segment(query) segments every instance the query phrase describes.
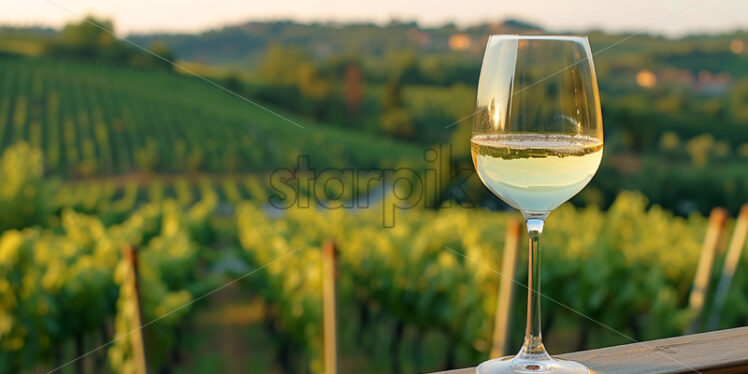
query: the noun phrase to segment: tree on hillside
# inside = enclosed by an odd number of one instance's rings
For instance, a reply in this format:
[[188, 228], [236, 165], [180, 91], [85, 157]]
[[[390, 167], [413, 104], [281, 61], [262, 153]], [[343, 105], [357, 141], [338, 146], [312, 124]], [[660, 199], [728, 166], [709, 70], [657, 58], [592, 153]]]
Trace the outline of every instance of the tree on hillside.
[[363, 72], [359, 63], [351, 62], [346, 68], [343, 81], [343, 95], [346, 106], [348, 116], [353, 120], [357, 120], [359, 118], [364, 97], [364, 92]]
[[413, 137], [415, 130], [412, 118], [410, 114], [405, 107], [401, 91], [400, 74], [393, 74], [387, 82], [384, 89], [380, 102], [381, 107], [380, 124], [382, 131], [394, 137], [404, 139], [408, 139]]
[[310, 63], [311, 59], [301, 48], [285, 48], [276, 44], [270, 46], [267, 50], [265, 57], [257, 70], [261, 80], [268, 84], [287, 86], [295, 85], [298, 79], [297, 70], [299, 66]]
[[729, 93], [729, 99], [730, 111], [734, 119], [738, 122], [748, 124], [748, 77], [744, 77], [735, 82]]
[[[89, 16], [77, 23], [69, 23], [63, 29], [59, 37], [51, 41], [46, 45], [45, 54], [58, 57], [68, 57], [99, 61], [103, 61], [114, 64], [124, 64], [137, 67], [148, 68], [172, 68], [169, 62], [174, 59], [173, 53], [162, 43], [153, 43], [150, 49], [153, 54], [139, 49], [119, 40], [114, 33], [114, 26], [112, 22]], [[162, 59], [153, 55], [155, 54], [162, 57]]]
[[72, 23], [65, 26], [61, 34], [59, 45], [66, 48], [69, 53], [91, 58], [98, 57], [101, 53], [106, 52], [112, 54], [116, 54], [118, 49], [116, 37], [103, 29], [113, 30], [113, 22], [106, 20], [98, 20], [89, 16], [79, 23]]
[[315, 119], [324, 119], [332, 91], [331, 83], [322, 73], [316, 62], [300, 48], [287, 48], [277, 45], [273, 45], [268, 48], [265, 58], [258, 69], [259, 76], [268, 88], [261, 93], [260, 97], [273, 103], [281, 105], [301, 113], [310, 113]]

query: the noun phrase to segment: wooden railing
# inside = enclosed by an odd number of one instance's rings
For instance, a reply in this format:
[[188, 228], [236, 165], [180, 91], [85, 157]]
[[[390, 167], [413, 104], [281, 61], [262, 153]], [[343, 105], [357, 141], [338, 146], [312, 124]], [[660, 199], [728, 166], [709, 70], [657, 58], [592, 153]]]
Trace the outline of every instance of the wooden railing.
[[[748, 373], [748, 327], [731, 329], [657, 340], [559, 355], [557, 357], [583, 363], [594, 373], [626, 374], [641, 373], [718, 373], [722, 374], [733, 373]], [[467, 368], [441, 372], [436, 374], [475, 374], [475, 368]]]

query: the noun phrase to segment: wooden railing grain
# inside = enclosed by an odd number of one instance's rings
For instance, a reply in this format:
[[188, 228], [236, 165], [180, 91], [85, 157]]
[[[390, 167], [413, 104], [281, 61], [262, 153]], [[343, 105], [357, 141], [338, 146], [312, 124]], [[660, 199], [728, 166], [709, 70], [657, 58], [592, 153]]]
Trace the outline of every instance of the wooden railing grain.
[[[707, 373], [711, 374], [748, 373], [748, 326], [733, 329], [676, 337], [605, 348], [558, 355], [559, 358], [577, 361], [583, 363], [595, 373], [623, 374], [646, 373]], [[435, 374], [475, 374], [475, 368], [467, 368], [442, 372]]]

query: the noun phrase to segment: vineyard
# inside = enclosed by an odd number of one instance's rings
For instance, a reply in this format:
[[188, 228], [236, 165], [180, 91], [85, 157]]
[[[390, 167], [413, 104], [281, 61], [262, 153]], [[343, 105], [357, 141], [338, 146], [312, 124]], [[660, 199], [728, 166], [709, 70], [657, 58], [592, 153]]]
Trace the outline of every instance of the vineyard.
[[[258, 307], [258, 317], [238, 327], [219, 321], [248, 341], [260, 337], [271, 359], [253, 350], [242, 351], [235, 361], [271, 360], [269, 372], [318, 374], [324, 372], [323, 324], [324, 248], [336, 247], [341, 373], [420, 372], [471, 365], [487, 357], [491, 348], [507, 228], [520, 217], [491, 203], [476, 177], [465, 188], [495, 210], [465, 207], [452, 200], [450, 186], [438, 186], [436, 204], [397, 211], [395, 227], [383, 227], [383, 215], [399, 190], [377, 177], [377, 170], [425, 166], [425, 148], [452, 138], [451, 154], [439, 161], [471, 168], [468, 148], [469, 126], [444, 127], [473, 110], [475, 89], [460, 77], [439, 86], [416, 74], [401, 83], [386, 74], [391, 67], [377, 63], [379, 77], [359, 96], [360, 123], [342, 112], [344, 79], [323, 74], [325, 65], [305, 61], [308, 75], [278, 76], [307, 88], [329, 87], [330, 101], [285, 95], [295, 87], [212, 77], [225, 87], [254, 90], [255, 95], [299, 106], [298, 117], [269, 106], [270, 112], [177, 69], [172, 71], [64, 58], [32, 57], [0, 53], [0, 373], [99, 373], [140, 374], [138, 367], [145, 360], [151, 371], [165, 374], [223, 372], [214, 362], [198, 363], [195, 341], [205, 343], [205, 316], [218, 309], [214, 291]], [[544, 335], [552, 349], [577, 350], [678, 335], [700, 321], [688, 301], [709, 223], [703, 214], [719, 204], [735, 213], [745, 202], [748, 178], [743, 162], [748, 152], [742, 120], [732, 105], [710, 109], [721, 102], [709, 101], [693, 115], [678, 109], [675, 121], [665, 112], [633, 111], [631, 105], [663, 95], [657, 90], [633, 94], [612, 90], [611, 105], [606, 104], [606, 159], [592, 184], [577, 199], [550, 214], [543, 240], [542, 290], [550, 300], [543, 301]], [[299, 156], [307, 156], [316, 169], [356, 170], [367, 183], [298, 185], [297, 196], [280, 196], [269, 184], [274, 171], [296, 167]], [[719, 319], [721, 329], [748, 324], [748, 276], [737, 270]], [[395, 124], [410, 123], [410, 144], [381, 132], [381, 97], [398, 96], [389, 109]], [[624, 87], [640, 67], [630, 60], [600, 63], [613, 88]], [[524, 294], [517, 291], [508, 345], [519, 348], [523, 336]], [[712, 268], [722, 268], [726, 240], [737, 225], [729, 219]], [[443, 76], [438, 54], [412, 66], [410, 72], [433, 65], [432, 77]], [[525, 284], [527, 255], [519, 251], [516, 291]], [[365, 198], [367, 208], [331, 209], [331, 203]], [[703, 126], [712, 110], [723, 114], [720, 126]], [[337, 67], [354, 77], [369, 74], [340, 61]], [[309, 119], [326, 110], [335, 121], [325, 124]], [[737, 77], [744, 57], [728, 55]], [[298, 179], [315, 179], [315, 169], [295, 173]], [[712, 312], [712, 289], [707, 292], [705, 312]], [[142, 337], [143, 353], [131, 340]], [[748, 258], [743, 256], [737, 268], [746, 269]]]
[[47, 174], [67, 176], [83, 176], [121, 174], [131, 172], [264, 172], [275, 167], [295, 164], [297, 155], [309, 155], [319, 167], [341, 167], [354, 164], [360, 167], [384, 166], [419, 160], [422, 152], [416, 147], [364, 134], [357, 134], [315, 124], [300, 118], [284, 119], [195, 78], [167, 72], [112, 67], [77, 61], [59, 61], [0, 55], [0, 150], [23, 140], [42, 150]]
[[[143, 322], [156, 321], [142, 330], [152, 369], [171, 367], [181, 349], [179, 336], [209, 304], [199, 297], [240, 274], [212, 266], [221, 253], [234, 252], [248, 270], [261, 269], [240, 282], [246, 297], [258, 299], [265, 307], [265, 327], [275, 337], [279, 368], [286, 372], [321, 372], [321, 243], [332, 239], [340, 250], [339, 300], [346, 317], [340, 320], [341, 335], [361, 337], [351, 343], [375, 351], [378, 344], [373, 338], [385, 330], [391, 355], [398, 358], [404, 334], [415, 334], [412, 349], [418, 350], [425, 336], [437, 336], [445, 342], [442, 354], [407, 363], [391, 358], [392, 370], [424, 370], [477, 362], [489, 351], [498, 286], [504, 228], [514, 214], [453, 207], [438, 211], [422, 209], [402, 211], [395, 228], [382, 228], [380, 207], [355, 211], [293, 208], [280, 212], [267, 209], [264, 179], [252, 176], [221, 180], [153, 182], [143, 186], [132, 184], [122, 187], [92, 183], [66, 184], [56, 189], [44, 220], [27, 228], [6, 230], [0, 238], [0, 287], [3, 302], [0, 311], [0, 372], [18, 372], [23, 368], [56, 367], [112, 339], [114, 343], [70, 366], [95, 367], [97, 372], [133, 373], [134, 361], [127, 334], [131, 333], [131, 290], [125, 282], [127, 270], [121, 252], [122, 247], [138, 248]], [[550, 297], [639, 341], [678, 334], [694, 319], [686, 304], [707, 222], [699, 214], [682, 219], [647, 203], [640, 194], [622, 193], [609, 211], [565, 205], [550, 216], [544, 241], [543, 290]], [[628, 339], [549, 302], [545, 304], [549, 337], [559, 333], [585, 347], [625, 343]], [[44, 191], [52, 181], [41, 179], [41, 152], [19, 144], [3, 154], [3, 178], [28, 170], [15, 189]], [[738, 271], [720, 327], [741, 325], [748, 310], [747, 279]], [[523, 316], [523, 302], [517, 301], [513, 314]], [[60, 341], [74, 345], [76, 350], [62, 352]], [[522, 339], [519, 324], [513, 328], [513, 340]], [[13, 193], [6, 187], [0, 199]], [[526, 275], [519, 269], [517, 280]]]

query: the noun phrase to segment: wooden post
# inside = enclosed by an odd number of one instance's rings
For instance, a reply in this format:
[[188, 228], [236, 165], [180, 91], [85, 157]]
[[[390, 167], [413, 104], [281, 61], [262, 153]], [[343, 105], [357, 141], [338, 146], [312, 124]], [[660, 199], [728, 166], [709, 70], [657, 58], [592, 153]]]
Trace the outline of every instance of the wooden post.
[[131, 328], [136, 330], [130, 333], [130, 338], [134, 364], [136, 374], [147, 374], [147, 366], [146, 355], [144, 345], [144, 340], [141, 327], [142, 325], [142, 311], [140, 305], [139, 295], [138, 268], [137, 249], [125, 245], [122, 249], [123, 259], [127, 262], [129, 271], [127, 279], [128, 285], [132, 290], [130, 302], [134, 305], [134, 313], [131, 314]]
[[509, 223], [507, 229], [504, 252], [503, 254], [501, 275], [496, 312], [492, 348], [490, 354], [490, 358], [496, 358], [508, 354], [508, 343], [511, 331], [510, 326], [516, 262], [521, 232], [521, 223], [516, 219], [512, 219]]
[[337, 349], [336, 314], [336, 289], [337, 267], [337, 255], [335, 246], [332, 240], [326, 240], [322, 246], [323, 280], [323, 348], [324, 370], [325, 374], [337, 374]]
[[701, 330], [702, 314], [713, 265], [716, 249], [723, 233], [725, 224], [728, 214], [724, 208], [717, 207], [711, 211], [708, 225], [702, 250], [689, 299], [689, 309], [693, 310], [695, 315], [691, 323], [683, 333], [689, 334], [697, 332]]
[[741, 208], [735, 227], [721, 275], [715, 295], [709, 321], [707, 326], [708, 330], [716, 330], [719, 326], [721, 315], [727, 296], [731, 282], [740, 259], [748, 231], [748, 203]]

